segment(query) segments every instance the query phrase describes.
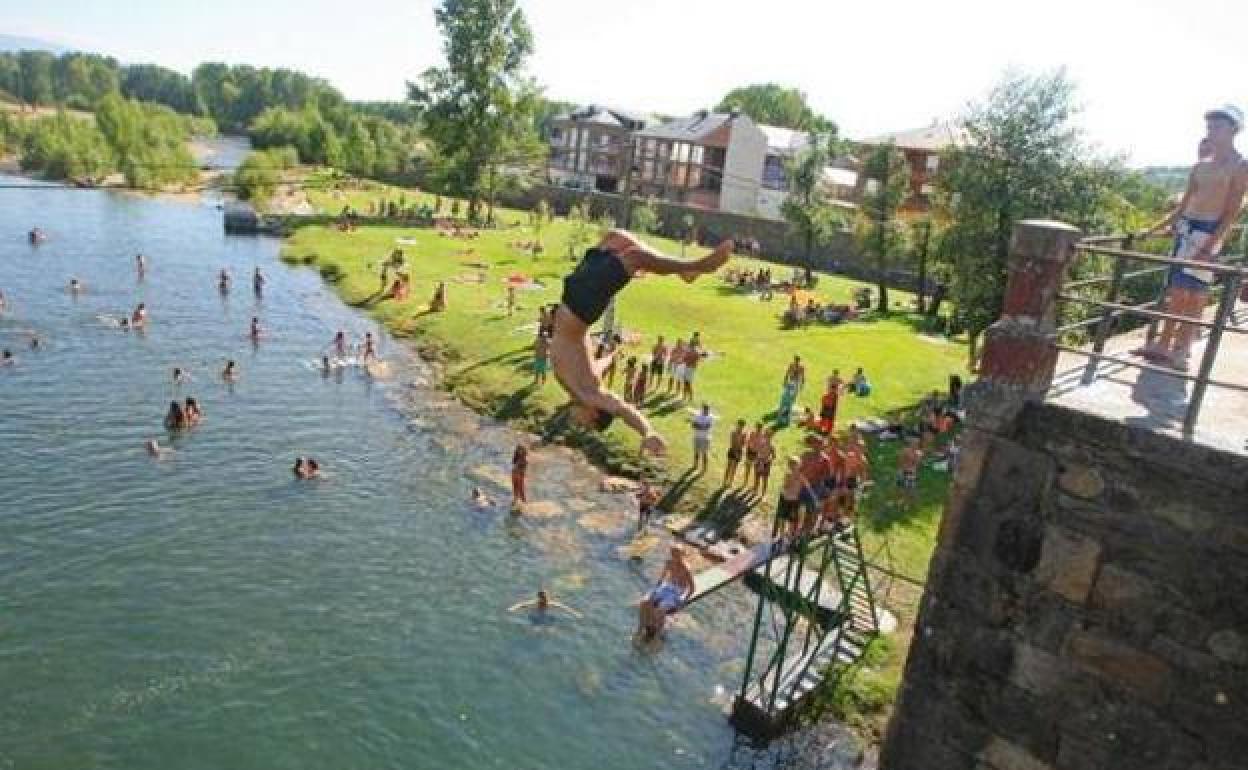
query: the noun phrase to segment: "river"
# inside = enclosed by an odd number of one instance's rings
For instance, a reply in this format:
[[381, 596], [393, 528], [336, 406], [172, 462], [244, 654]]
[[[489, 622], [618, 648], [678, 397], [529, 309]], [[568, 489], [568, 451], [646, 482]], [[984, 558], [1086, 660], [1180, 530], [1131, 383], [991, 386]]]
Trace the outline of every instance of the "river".
[[[598, 491], [597, 475], [567, 450], [540, 450], [532, 463], [531, 498], [551, 503], [543, 516], [512, 517], [503, 509], [478, 510], [466, 504], [474, 484], [500, 497], [515, 434], [457, 406], [434, 387], [423, 364], [332, 295], [313, 270], [285, 267], [272, 239], [226, 237], [213, 201], [190, 203], [97, 190], [0, 190], [0, 287], [9, 303], [0, 321], [0, 346], [15, 350], [18, 362], [0, 375], [0, 768], [580, 768], [721, 767], [731, 760], [735, 740], [721, 710], [739, 681], [753, 602], [736, 586], [682, 615], [658, 653], [641, 653], [630, 644], [635, 598], [655, 575], [656, 555], [639, 564], [618, 557], [634, 520], [631, 500]], [[322, 377], [315, 360], [340, 327], [354, 337], [376, 333], [394, 376], [376, 381], [353, 369]], [[540, 585], [585, 615], [544, 621], [506, 610]], [[169, 400], [190, 395], [202, 404], [205, 420], [185, 435], [169, 436], [160, 425]], [[151, 320], [146, 333], [120, 331], [99, 319], [129, 313], [145, 301]], [[298, 483], [289, 468], [301, 453], [320, 459], [328, 480]], [[162, 460], [149, 457], [142, 444], [153, 436], [175, 450]], [[237, 361], [242, 379], [228, 388], [218, 376], [226, 359]], [[236, 278], [232, 293], [220, 295], [214, 277], [224, 267]], [[254, 296], [249, 275], [258, 265], [269, 278], [262, 297]], [[49, 240], [33, 248], [24, 236], [33, 225], [45, 229]], [[257, 346], [245, 334], [254, 315], [266, 332]], [[176, 387], [170, 379], [175, 365], [190, 370], [192, 382]], [[144, 281], [133, 270], [137, 252], [150, 263]], [[72, 276], [87, 287], [79, 297], [65, 291]]]

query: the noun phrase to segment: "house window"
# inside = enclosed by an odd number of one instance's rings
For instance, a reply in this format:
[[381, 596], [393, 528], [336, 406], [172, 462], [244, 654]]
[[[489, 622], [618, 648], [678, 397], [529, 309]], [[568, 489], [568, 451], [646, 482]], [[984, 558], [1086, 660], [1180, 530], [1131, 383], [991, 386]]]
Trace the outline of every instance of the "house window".
[[692, 162], [696, 164], [700, 164], [703, 162], [704, 150], [703, 146], [699, 145], [693, 147], [692, 154]]
[[926, 158], [926, 169], [928, 173], [934, 173], [939, 169], [940, 161], [940, 156], [936, 154], [929, 154]]
[[769, 189], [783, 191], [788, 190], [787, 178], [784, 166], [783, 159], [775, 155], [768, 155], [765, 160], [762, 177], [762, 187]]
[[561, 129], [557, 128], [552, 128], [551, 131], [550, 136], [552, 143], [560, 143], [562, 140], [562, 133]]

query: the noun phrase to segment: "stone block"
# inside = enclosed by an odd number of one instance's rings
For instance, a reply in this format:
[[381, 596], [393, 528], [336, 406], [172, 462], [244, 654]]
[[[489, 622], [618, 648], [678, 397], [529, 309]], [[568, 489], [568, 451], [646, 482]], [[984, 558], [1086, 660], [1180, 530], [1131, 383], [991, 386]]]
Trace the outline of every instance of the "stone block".
[[1216, 658], [1225, 663], [1240, 666], [1248, 664], [1248, 639], [1242, 634], [1232, 629], [1221, 629], [1211, 634], [1207, 640], [1207, 646], [1209, 650]]
[[1156, 590], [1153, 582], [1141, 576], [1113, 564], [1107, 564], [1102, 567], [1097, 576], [1090, 603], [1094, 608], [1115, 611], [1127, 611], [1139, 608], [1142, 603], [1151, 601], [1155, 598]]
[[1066, 467], [1059, 473], [1058, 482], [1061, 489], [1072, 496], [1086, 500], [1094, 500], [1100, 498], [1105, 489], [1105, 482], [1101, 475], [1096, 468], [1083, 465], [1072, 465]]
[[1069, 666], [1057, 656], [1024, 642], [1017, 645], [1009, 678], [1010, 682], [1021, 689], [1038, 696], [1048, 696], [1062, 687], [1070, 671]]
[[1162, 704], [1168, 696], [1171, 685], [1172, 671], [1168, 664], [1156, 656], [1086, 631], [1075, 631], [1069, 641], [1069, 654], [1075, 665], [1098, 675], [1152, 704]]
[[1034, 573], [1035, 580], [1059, 595], [1076, 604], [1082, 604], [1086, 601], [1096, 578], [1102, 547], [1097, 541], [1057, 526], [1051, 525], [1045, 528], [1040, 562]]
[[1036, 758], [1022, 748], [999, 737], [994, 737], [985, 748], [980, 756], [981, 761], [989, 768], [993, 770], [1052, 770], [1052, 765]]

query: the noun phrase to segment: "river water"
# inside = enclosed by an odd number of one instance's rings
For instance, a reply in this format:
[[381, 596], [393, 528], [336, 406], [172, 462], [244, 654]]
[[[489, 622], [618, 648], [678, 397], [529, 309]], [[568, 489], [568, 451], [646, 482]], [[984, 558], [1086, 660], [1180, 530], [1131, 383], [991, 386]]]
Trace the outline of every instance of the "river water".
[[[503, 509], [477, 510], [465, 504], [474, 484], [499, 497], [515, 435], [462, 409], [428, 386], [429, 373], [398, 345], [380, 336], [394, 377], [376, 381], [353, 369], [322, 377], [314, 362], [339, 327], [358, 338], [375, 327], [327, 292], [315, 271], [282, 266], [275, 240], [225, 237], [216, 206], [97, 191], [0, 191], [0, 286], [10, 305], [0, 320], [0, 346], [14, 349], [19, 361], [0, 376], [0, 768], [595, 768], [722, 767], [738, 754], [721, 708], [739, 681], [753, 602], [735, 586], [681, 616], [660, 653], [640, 653], [630, 644], [635, 600], [658, 569], [654, 554], [640, 565], [617, 555], [633, 524], [629, 498], [598, 492], [597, 476], [566, 450], [540, 450], [533, 461], [531, 498], [547, 502], [542, 516], [511, 517]], [[505, 610], [541, 585], [586, 616], [545, 621]], [[160, 426], [171, 397], [199, 400], [206, 418], [188, 434], [170, 437]], [[146, 333], [120, 331], [99, 319], [127, 313], [144, 301], [152, 320]], [[300, 453], [320, 459], [328, 480], [297, 483], [289, 468]], [[174, 454], [155, 461], [142, 448], [152, 436], [174, 447]], [[242, 380], [228, 388], [217, 376], [226, 359], [237, 361]], [[223, 266], [236, 277], [232, 293], [219, 295], [214, 278]], [[262, 298], [253, 295], [249, 276], [256, 265], [269, 277]], [[266, 334], [256, 346], [245, 336], [250, 317], [258, 316]], [[150, 268], [141, 282], [132, 267], [135, 253], [146, 254]], [[170, 380], [175, 365], [190, 370], [192, 381], [177, 388]], [[24, 234], [36, 224], [50, 237], [32, 248]], [[88, 287], [77, 299], [64, 289], [72, 276]]]

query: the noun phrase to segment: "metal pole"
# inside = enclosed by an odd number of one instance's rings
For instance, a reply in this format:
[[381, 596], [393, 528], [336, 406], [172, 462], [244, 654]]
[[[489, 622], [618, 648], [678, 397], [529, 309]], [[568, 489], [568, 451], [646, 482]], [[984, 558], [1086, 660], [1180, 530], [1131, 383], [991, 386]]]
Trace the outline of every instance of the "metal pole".
[[[1103, 353], [1106, 340], [1113, 325], [1113, 319], [1116, 311], [1107, 306], [1103, 310], [1100, 322], [1097, 326], [1094, 338], [1093, 349], [1094, 353]], [[1115, 263], [1107, 295], [1107, 301], [1111, 303], [1117, 302], [1122, 283], [1125, 270], [1125, 259], [1120, 257], [1114, 257]], [[1082, 379], [1084, 385], [1091, 384], [1095, 379], [1099, 358], [1089, 356]]]
[[1214, 325], [1210, 330], [1208, 341], [1202, 358], [1193, 393], [1185, 414], [1183, 427], [1184, 435], [1190, 438], [1197, 424], [1203, 400], [1218, 352], [1222, 335], [1228, 324], [1238, 296], [1241, 279], [1239, 273], [1228, 275], [1228, 279], [1224, 284], [1224, 291], [1220, 301]]
[[[756, 612], [753, 632], [747, 656], [745, 671], [739, 697], [744, 697], [748, 686], [752, 670], [761, 624], [761, 620], [766, 599], [766, 593], [760, 591]], [[769, 550], [764, 567], [764, 586], [769, 585], [772, 563], [770, 549], [775, 547], [781, 519], [778, 515], [774, 519]]]

